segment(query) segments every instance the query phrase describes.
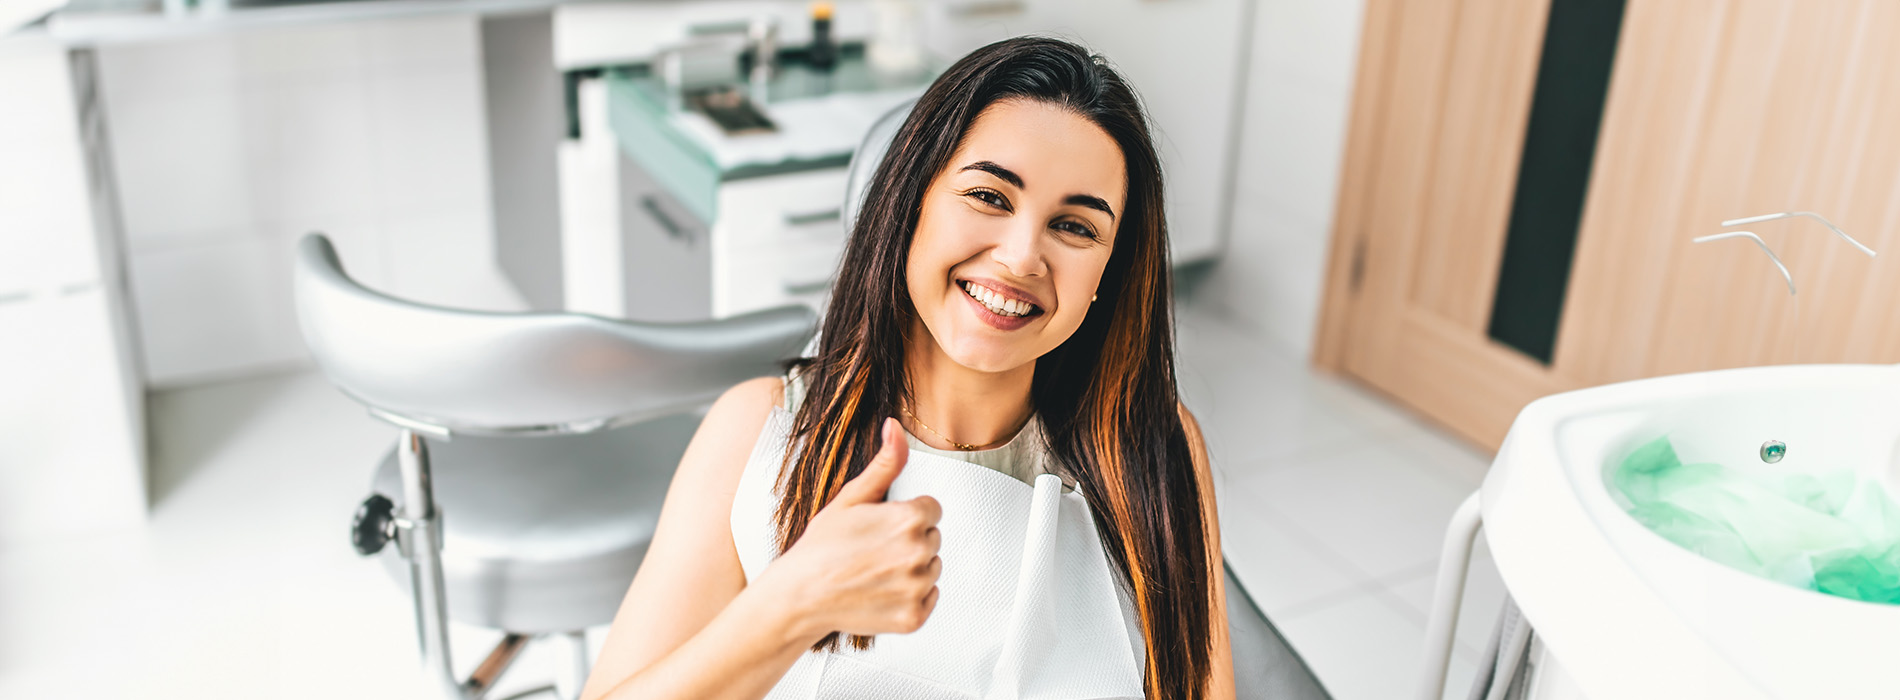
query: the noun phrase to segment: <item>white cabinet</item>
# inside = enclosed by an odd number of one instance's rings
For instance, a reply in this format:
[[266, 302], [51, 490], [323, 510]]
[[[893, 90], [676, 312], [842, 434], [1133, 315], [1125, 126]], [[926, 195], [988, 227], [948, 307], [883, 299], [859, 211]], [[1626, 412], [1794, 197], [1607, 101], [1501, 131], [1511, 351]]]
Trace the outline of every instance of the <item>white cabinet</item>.
[[146, 512], [142, 391], [129, 333], [111, 184], [104, 175], [103, 133], [93, 81], [92, 55], [46, 41], [17, 37], [0, 40], [0, 259], [0, 543], [60, 535], [139, 523]]
[[142, 523], [146, 494], [142, 459], [143, 445], [138, 423], [142, 394], [121, 356], [126, 338], [113, 317], [111, 301], [99, 287], [94, 287], [0, 304], [0, 455], [0, 543]]
[[597, 80], [579, 86], [582, 139], [561, 147], [563, 284], [566, 309], [609, 317], [661, 322], [727, 317], [793, 303], [820, 306], [826, 295], [846, 238], [840, 222], [847, 168], [834, 166], [719, 181], [712, 191], [715, 219], [708, 223], [620, 148], [606, 118], [605, 87]]
[[795, 303], [819, 306], [827, 294], [846, 240], [840, 218], [846, 169], [828, 168], [722, 182], [715, 191], [718, 218], [708, 225], [638, 165], [610, 144], [572, 144], [563, 153], [563, 223], [564, 293], [567, 310], [641, 321], [664, 322], [722, 318]]
[[845, 167], [816, 170], [723, 182], [717, 193], [719, 217], [712, 227], [712, 308], [714, 317], [725, 317], [792, 303], [818, 304], [828, 291], [847, 238], [840, 222], [846, 178]]

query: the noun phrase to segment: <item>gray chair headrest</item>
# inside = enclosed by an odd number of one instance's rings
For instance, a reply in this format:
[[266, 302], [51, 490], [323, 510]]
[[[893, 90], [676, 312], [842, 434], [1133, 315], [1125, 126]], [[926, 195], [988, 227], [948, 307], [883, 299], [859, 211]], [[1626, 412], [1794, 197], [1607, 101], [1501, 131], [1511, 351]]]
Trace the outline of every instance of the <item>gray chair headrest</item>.
[[915, 103], [914, 97], [894, 107], [878, 118], [867, 132], [851, 159], [848, 168], [844, 202], [841, 211], [843, 227], [847, 235], [852, 231], [862, 206], [870, 178], [874, 176], [889, 150], [895, 135], [909, 114]]
[[329, 239], [313, 232], [299, 242], [293, 280], [299, 325], [314, 359], [329, 380], [348, 395], [378, 411], [413, 422], [468, 433], [583, 432], [691, 409], [710, 402], [731, 385], [752, 377], [781, 374], [776, 362], [793, 356], [813, 333], [816, 314], [804, 307], [783, 307], [721, 320], [671, 324], [629, 322], [573, 313], [499, 313], [445, 308], [402, 300], [365, 288], [347, 276]]

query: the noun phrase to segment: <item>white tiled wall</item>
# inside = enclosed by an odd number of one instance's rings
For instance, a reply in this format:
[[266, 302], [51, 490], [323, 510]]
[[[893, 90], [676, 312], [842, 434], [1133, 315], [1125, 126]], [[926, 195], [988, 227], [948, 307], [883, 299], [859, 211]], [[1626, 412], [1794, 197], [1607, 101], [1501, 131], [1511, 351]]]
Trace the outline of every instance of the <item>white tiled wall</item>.
[[1209, 283], [1213, 296], [1237, 320], [1255, 328], [1288, 353], [1303, 358], [1310, 352], [1316, 323], [1357, 57], [1363, 0], [1257, 0], [1251, 61], [1228, 250]]
[[[308, 230], [330, 233], [349, 272], [371, 286], [418, 300], [470, 304], [468, 290], [494, 278], [477, 20], [472, 17], [435, 17], [253, 31], [176, 42], [103, 48], [100, 55], [142, 339], [151, 385], [170, 386], [269, 370], [306, 361], [290, 305], [289, 266], [294, 241]], [[510, 305], [489, 283], [484, 289], [495, 305]]]

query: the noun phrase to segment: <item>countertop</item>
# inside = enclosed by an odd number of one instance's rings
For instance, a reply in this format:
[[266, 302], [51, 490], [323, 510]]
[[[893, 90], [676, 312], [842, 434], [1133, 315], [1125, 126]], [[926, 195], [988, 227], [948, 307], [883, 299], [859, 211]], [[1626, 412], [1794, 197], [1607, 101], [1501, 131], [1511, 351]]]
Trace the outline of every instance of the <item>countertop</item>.
[[[174, 40], [271, 27], [453, 14], [496, 15], [555, 11], [558, 66], [564, 69], [646, 60], [660, 48], [691, 36], [695, 26], [762, 16], [778, 18], [782, 45], [805, 42], [809, 36], [809, 3], [801, 0], [454, 0], [194, 0], [203, 6], [168, 15], [161, 0], [70, 0], [64, 3], [26, 0], [59, 7], [45, 21], [22, 29], [0, 26], [0, 37], [10, 32], [40, 35], [75, 47]], [[841, 39], [861, 38], [869, 32], [868, 8], [862, 0], [847, 0], [837, 3], [833, 34]]]
[[935, 74], [934, 70], [896, 79], [876, 76], [857, 52], [847, 51], [834, 71], [824, 74], [798, 64], [785, 64], [769, 85], [767, 101], [759, 107], [779, 127], [774, 132], [728, 135], [702, 113], [680, 109], [658, 77], [641, 65], [607, 71], [609, 121], [623, 151], [705, 221], [713, 220], [717, 187], [723, 182], [763, 176], [846, 165], [870, 126], [888, 110], [919, 95]]
[[506, 14], [546, 11], [564, 3], [560, 0], [321, 0], [306, 2], [237, 3], [225, 9], [197, 8], [173, 16], [163, 11], [160, 3], [147, 0], [75, 0], [49, 16], [42, 27], [46, 36], [71, 46], [92, 46], [174, 40], [261, 28], [449, 14]]

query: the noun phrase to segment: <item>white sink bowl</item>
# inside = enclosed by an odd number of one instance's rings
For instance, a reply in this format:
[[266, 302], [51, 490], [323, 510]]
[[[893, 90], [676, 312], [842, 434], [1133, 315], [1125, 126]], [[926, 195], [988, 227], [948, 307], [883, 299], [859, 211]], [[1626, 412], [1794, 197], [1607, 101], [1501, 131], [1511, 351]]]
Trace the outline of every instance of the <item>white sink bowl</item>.
[[1644, 528], [1612, 499], [1604, 476], [1639, 446], [1667, 435], [1684, 463], [1761, 464], [1758, 449], [1769, 439], [1787, 443], [1786, 458], [1773, 466], [1791, 471], [1857, 470], [1900, 494], [1900, 367], [1881, 365], [1820, 365], [1753, 368], [1661, 377], [1560, 394], [1535, 401], [1518, 416], [1482, 488], [1484, 531], [1505, 584], [1548, 648], [1586, 697], [1603, 700], [1650, 698], [1900, 700], [1900, 606], [1847, 600], [1763, 579], [1702, 558]]

